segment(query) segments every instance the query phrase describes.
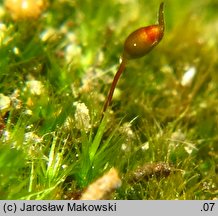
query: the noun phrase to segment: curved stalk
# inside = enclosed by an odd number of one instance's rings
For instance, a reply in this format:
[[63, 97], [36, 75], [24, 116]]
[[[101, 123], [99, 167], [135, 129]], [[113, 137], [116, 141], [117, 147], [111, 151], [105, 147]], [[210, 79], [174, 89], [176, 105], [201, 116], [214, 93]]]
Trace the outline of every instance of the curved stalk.
[[114, 91], [120, 76], [125, 69], [126, 63], [126, 62], [123, 58], [122, 61], [119, 67], [117, 72], [114, 77], [113, 81], [111, 85], [111, 87], [109, 91], [108, 95], [103, 108], [103, 115], [104, 113], [111, 104], [112, 99]]
[[136, 30], [129, 35], [124, 43], [124, 49], [121, 63], [115, 76], [112, 83], [107, 97], [103, 108], [103, 111], [101, 120], [102, 120], [107, 109], [111, 104], [112, 99], [114, 92], [116, 86], [120, 76], [125, 69], [126, 64], [129, 59], [139, 58], [145, 55], [151, 51], [161, 40], [163, 38], [165, 26], [164, 19], [164, 3], [162, 2], [159, 7], [158, 20], [158, 24], [140, 28]]

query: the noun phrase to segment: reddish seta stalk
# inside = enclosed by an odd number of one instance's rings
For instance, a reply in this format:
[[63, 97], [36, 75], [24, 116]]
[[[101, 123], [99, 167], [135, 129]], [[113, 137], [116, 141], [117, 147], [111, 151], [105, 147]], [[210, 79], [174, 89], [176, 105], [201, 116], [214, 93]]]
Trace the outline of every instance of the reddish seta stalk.
[[104, 105], [103, 112], [104, 113], [106, 111], [107, 107], [111, 105], [111, 103], [113, 95], [115, 88], [120, 76], [124, 70], [126, 65], [126, 61], [122, 59], [121, 58], [121, 62], [120, 64], [117, 72], [114, 77], [113, 81], [111, 85], [111, 87], [106, 100]]
[[129, 35], [126, 40], [125, 40], [123, 53], [121, 62], [117, 72], [114, 77], [112, 84], [107, 97], [103, 108], [102, 119], [107, 109], [111, 104], [112, 99], [114, 91], [120, 76], [125, 69], [126, 64], [128, 60], [136, 58], [139, 58], [150, 52], [161, 40], [163, 38], [165, 25], [164, 24], [164, 13], [163, 6], [164, 8], [164, 3], [162, 2], [159, 7], [158, 24], [140, 28], [136, 30]]

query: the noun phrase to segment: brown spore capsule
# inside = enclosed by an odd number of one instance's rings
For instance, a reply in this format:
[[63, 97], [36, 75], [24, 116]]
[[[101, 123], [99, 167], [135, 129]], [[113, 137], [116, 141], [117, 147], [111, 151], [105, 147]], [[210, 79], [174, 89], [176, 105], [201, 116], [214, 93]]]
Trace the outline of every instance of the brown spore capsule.
[[125, 70], [126, 64], [130, 59], [139, 58], [143, 56], [152, 50], [161, 40], [164, 34], [164, 27], [165, 29], [164, 20], [164, 13], [163, 6], [164, 8], [164, 3], [162, 2], [159, 7], [158, 24], [140, 28], [131, 33], [127, 38], [124, 43], [124, 49], [120, 65], [117, 72], [114, 77], [113, 81], [104, 105], [101, 120], [103, 119], [104, 114], [107, 109], [111, 104], [112, 99], [115, 88], [120, 77], [124, 70]]
[[140, 28], [131, 33], [127, 38], [124, 44], [124, 48], [123, 57], [125, 59], [130, 59], [139, 58], [145, 55], [146, 54], [158, 44], [161, 40], [164, 34], [164, 24], [163, 7], [163, 3], [160, 4], [159, 13], [158, 24]]
[[124, 58], [131, 59], [135, 58], [139, 58], [143, 56], [151, 50], [154, 46], [158, 44], [158, 43], [162, 37], [162, 33], [160, 27], [157, 25], [153, 25], [155, 26], [150, 26], [141, 28], [135, 31], [129, 35], [124, 44]]

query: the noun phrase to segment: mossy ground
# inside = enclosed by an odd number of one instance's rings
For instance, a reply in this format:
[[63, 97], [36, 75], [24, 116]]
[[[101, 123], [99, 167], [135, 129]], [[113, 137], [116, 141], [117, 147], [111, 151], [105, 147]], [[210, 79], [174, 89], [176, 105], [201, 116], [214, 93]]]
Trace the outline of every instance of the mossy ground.
[[[218, 40], [217, 1], [213, 0], [176, 1], [166, 0], [165, 5], [166, 30], [163, 40], [153, 51], [143, 58], [130, 61], [118, 84], [110, 111], [100, 124], [102, 106], [117, 68], [124, 40], [132, 31], [142, 26], [155, 24], [160, 1], [114, 1], [80, 1], [51, 1], [44, 13], [38, 20], [13, 21], [1, 2], [0, 63], [0, 92], [5, 103], [6, 96], [10, 103], [1, 108], [0, 125], [0, 199], [71, 199], [109, 169], [114, 166], [119, 172], [123, 185], [111, 195], [110, 199], [218, 199], [218, 102]], [[142, 179], [136, 182], [129, 181], [132, 172], [138, 167], [148, 163], [159, 163], [160, 161], [172, 167], [172, 171], [169, 176], [162, 175]], [[194, 71], [195, 75], [188, 83], [183, 80], [187, 71]]]

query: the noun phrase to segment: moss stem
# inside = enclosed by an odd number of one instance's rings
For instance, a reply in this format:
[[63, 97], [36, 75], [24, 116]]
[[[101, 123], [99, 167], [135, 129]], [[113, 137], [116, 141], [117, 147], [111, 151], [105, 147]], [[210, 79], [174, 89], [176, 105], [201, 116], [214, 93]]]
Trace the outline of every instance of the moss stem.
[[123, 59], [122, 60], [119, 67], [117, 72], [115, 76], [114, 77], [112, 84], [105, 102], [103, 109], [102, 118], [104, 114], [108, 107], [109, 105], [110, 107], [114, 91], [120, 76], [124, 70], [126, 65], [126, 61], [127, 60]]

